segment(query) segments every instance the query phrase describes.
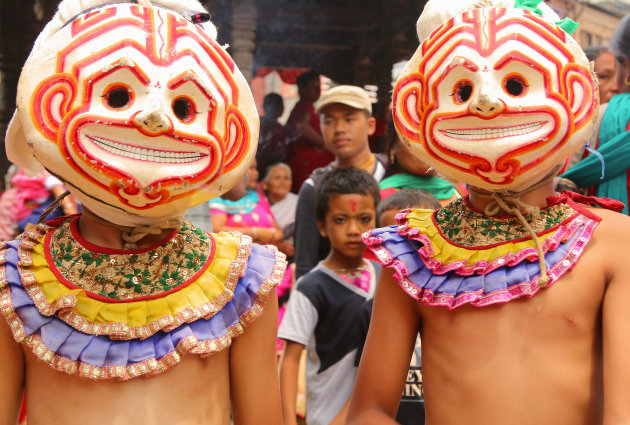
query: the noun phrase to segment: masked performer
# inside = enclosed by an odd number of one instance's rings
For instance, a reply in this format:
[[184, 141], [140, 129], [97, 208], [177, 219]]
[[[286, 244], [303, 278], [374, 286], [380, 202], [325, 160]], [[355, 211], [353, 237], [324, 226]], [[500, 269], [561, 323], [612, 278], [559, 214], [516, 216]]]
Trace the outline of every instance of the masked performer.
[[0, 347], [2, 386], [0, 398], [0, 424], [15, 423], [23, 389], [26, 393], [29, 424], [230, 424], [230, 411], [235, 424], [281, 424], [275, 348], [277, 309], [274, 287], [281, 278], [286, 261], [275, 249], [251, 244], [251, 238], [232, 233], [206, 234], [181, 219], [188, 208], [220, 195], [239, 180], [255, 154], [258, 126], [256, 111], [247, 83], [226, 51], [215, 42], [216, 31], [203, 7], [195, 0], [120, 2], [66, 0], [40, 35], [19, 80], [17, 110], [6, 138], [9, 159], [34, 172], [43, 167], [66, 184], [80, 201], [85, 213], [48, 222], [2, 246], [0, 277]]
[[363, 237], [385, 267], [378, 284], [371, 325], [349, 413], [349, 424], [392, 424], [407, 377], [409, 362], [418, 329], [422, 336], [423, 381], [427, 423], [444, 425], [477, 423], [522, 425], [526, 424], [583, 425], [630, 423], [630, 366], [626, 358], [630, 347], [630, 276], [628, 270], [630, 223], [627, 217], [607, 209], [596, 209], [584, 204], [594, 203], [618, 209], [617, 202], [553, 193], [552, 180], [567, 158], [589, 138], [598, 105], [597, 86], [588, 62], [578, 44], [567, 34], [576, 24], [560, 20], [543, 2], [516, 0], [429, 0], [417, 24], [421, 44], [399, 79], [394, 92], [394, 117], [398, 132], [412, 152], [444, 176], [469, 184], [470, 195], [439, 210], [408, 210], [397, 214], [398, 227], [375, 229]]

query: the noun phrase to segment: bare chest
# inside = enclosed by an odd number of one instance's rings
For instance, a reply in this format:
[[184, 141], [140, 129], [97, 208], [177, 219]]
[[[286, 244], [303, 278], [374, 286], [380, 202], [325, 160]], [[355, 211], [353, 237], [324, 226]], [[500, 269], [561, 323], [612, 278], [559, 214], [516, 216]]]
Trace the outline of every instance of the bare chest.
[[190, 355], [172, 369], [154, 377], [142, 377], [125, 381], [109, 380], [97, 381], [64, 374], [42, 364], [30, 354], [26, 354], [27, 372], [26, 392], [27, 398], [27, 415], [29, 424], [59, 424], [78, 423], [127, 425], [140, 423], [149, 425], [184, 424], [229, 424], [230, 385], [229, 380], [229, 349], [203, 359]]

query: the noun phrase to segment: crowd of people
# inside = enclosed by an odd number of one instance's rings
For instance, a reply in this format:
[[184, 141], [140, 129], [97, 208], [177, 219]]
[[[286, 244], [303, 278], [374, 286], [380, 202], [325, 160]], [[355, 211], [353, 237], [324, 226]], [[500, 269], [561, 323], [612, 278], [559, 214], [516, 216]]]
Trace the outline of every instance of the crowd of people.
[[[186, 210], [174, 195], [175, 207], [143, 216], [135, 211], [138, 204], [149, 211], [165, 192], [118, 186], [121, 180], [101, 184], [98, 176], [83, 187], [80, 180], [107, 167], [66, 176], [83, 198], [69, 197], [61, 180], [45, 170], [33, 176], [14, 166], [0, 201], [1, 238], [9, 241], [25, 230], [32, 240], [2, 247], [11, 255], [11, 306], [0, 309], [14, 330], [1, 330], [37, 350], [49, 335], [64, 334], [53, 349], [41, 349], [41, 360], [62, 371], [99, 379], [106, 375], [125, 380], [152, 373], [160, 375], [188, 353], [216, 355], [213, 374], [223, 380], [205, 394], [223, 401], [222, 408], [205, 415], [220, 422], [255, 423], [259, 418], [246, 408], [249, 399], [261, 393], [262, 383], [279, 376], [279, 388], [257, 398], [255, 406], [266, 411], [268, 423], [294, 424], [323, 425], [374, 423], [460, 423], [470, 415], [499, 417], [483, 423], [537, 423], [554, 416], [559, 424], [582, 423], [601, 424], [604, 415], [630, 418], [627, 396], [626, 328], [628, 292], [622, 259], [612, 254], [615, 238], [628, 232], [627, 217], [588, 204], [630, 213], [630, 15], [622, 20], [609, 45], [582, 50], [560, 32], [572, 26], [567, 20], [554, 23], [534, 3], [506, 12], [483, 12], [464, 1], [445, 15], [440, 0], [429, 0], [418, 24], [419, 38], [426, 41], [410, 60], [395, 86], [385, 152], [372, 152], [369, 141], [376, 128], [370, 95], [360, 86], [336, 85], [322, 93], [319, 73], [310, 70], [297, 77], [299, 99], [284, 126], [278, 121], [284, 110], [283, 97], [273, 92], [264, 98], [257, 151], [232, 159], [226, 193], [218, 176], [204, 175], [213, 195], [190, 210], [176, 233], [164, 223]], [[462, 31], [453, 35], [453, 49], [440, 53], [439, 37], [449, 37], [448, 28], [430, 35], [429, 26], [479, 24], [481, 39], [495, 37], [490, 23], [504, 19], [505, 31], [526, 36], [488, 47], [483, 56]], [[86, 296], [72, 278], [84, 281], [89, 266], [109, 262], [121, 268], [86, 278], [101, 292]], [[149, 114], [137, 123], [140, 141], [163, 134]], [[548, 62], [531, 40], [544, 32], [548, 49], [558, 49], [558, 63]], [[535, 408], [506, 406], [495, 399], [506, 394], [531, 399]], [[206, 367], [193, 362], [175, 388], [180, 390]], [[28, 298], [33, 275], [46, 299], [38, 306]], [[122, 204], [100, 218], [101, 195]], [[267, 339], [276, 329], [276, 371]], [[595, 400], [597, 391], [615, 395], [603, 407]], [[201, 185], [182, 164], [181, 180]], [[24, 376], [10, 375], [15, 388], [23, 392]], [[51, 269], [29, 275], [25, 268], [45, 264]], [[551, 130], [539, 118], [558, 114]], [[87, 338], [84, 347], [68, 348], [72, 339]], [[239, 107], [245, 116], [253, 110], [245, 99]], [[111, 344], [103, 356], [92, 344]], [[137, 10], [119, 4], [121, 12], [136, 16]], [[538, 121], [524, 125], [521, 118], [529, 113]], [[71, 310], [79, 305], [94, 322]], [[253, 369], [251, 379], [258, 384], [242, 391]], [[573, 96], [562, 91], [570, 85], [580, 94]], [[514, 52], [519, 49], [531, 56], [527, 61]], [[216, 395], [234, 384], [234, 393]], [[110, 227], [112, 217], [126, 224]], [[76, 396], [81, 385], [68, 384]], [[423, 58], [424, 51], [433, 51], [435, 58]], [[167, 269], [156, 271], [155, 258]], [[99, 103], [116, 98], [108, 92]], [[162, 285], [155, 289], [149, 276]]]

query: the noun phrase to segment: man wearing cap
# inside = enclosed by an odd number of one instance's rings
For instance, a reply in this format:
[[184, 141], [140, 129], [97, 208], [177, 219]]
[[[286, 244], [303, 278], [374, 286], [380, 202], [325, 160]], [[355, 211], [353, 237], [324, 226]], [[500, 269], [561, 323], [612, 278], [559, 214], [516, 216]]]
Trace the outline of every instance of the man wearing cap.
[[375, 119], [371, 116], [372, 110], [370, 98], [365, 90], [356, 86], [342, 85], [335, 87], [323, 94], [315, 104], [316, 112], [320, 114], [322, 132], [324, 141], [327, 147], [335, 156], [335, 160], [327, 166], [315, 170], [309, 179], [305, 181], [300, 190], [296, 212], [295, 237], [296, 278], [305, 274], [327, 255], [330, 248], [328, 240], [320, 235], [316, 223], [314, 193], [315, 183], [325, 172], [335, 167], [351, 167], [363, 169], [374, 177], [379, 182], [385, 174], [386, 160], [370, 152], [368, 137], [375, 131]]

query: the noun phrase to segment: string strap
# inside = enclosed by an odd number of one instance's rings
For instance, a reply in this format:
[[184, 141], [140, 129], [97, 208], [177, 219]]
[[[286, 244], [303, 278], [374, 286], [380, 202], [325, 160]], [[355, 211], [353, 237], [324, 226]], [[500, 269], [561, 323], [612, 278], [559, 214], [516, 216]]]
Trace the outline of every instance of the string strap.
[[65, 197], [70, 194], [70, 191], [66, 190], [66, 191], [57, 197], [42, 213], [39, 217], [37, 223], [38, 224], [39, 224], [43, 223], [48, 215], [58, 206], [59, 206]]
[[480, 192], [473, 187], [469, 187], [469, 192], [473, 193], [477, 196], [493, 200], [485, 207], [484, 214], [487, 216], [493, 216], [503, 211], [516, 217], [525, 228], [532, 238], [536, 246], [541, 273], [539, 280], [539, 285], [542, 289], [550, 283], [551, 279], [548, 275], [542, 247], [536, 233], [524, 215], [530, 216], [533, 219], [540, 219], [540, 208], [536, 206], [531, 206], [518, 199], [524, 194], [532, 191], [547, 184], [552, 180], [559, 170], [561, 166], [557, 166], [544, 178], [537, 183], [520, 192], [508, 191], [500, 191], [488, 193]]
[[499, 192], [494, 192], [491, 196], [494, 201], [485, 208], [484, 213], [489, 216], [494, 216], [502, 210], [512, 215], [516, 216], [531, 236], [536, 246], [541, 273], [538, 282], [540, 287], [544, 288], [548, 285], [551, 279], [548, 275], [542, 246], [535, 231], [525, 217], [523, 213], [530, 216], [535, 219], [540, 218], [540, 210], [538, 207], [529, 205], [523, 202], [517, 197], [503, 194]]

